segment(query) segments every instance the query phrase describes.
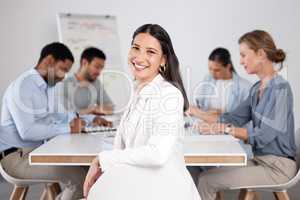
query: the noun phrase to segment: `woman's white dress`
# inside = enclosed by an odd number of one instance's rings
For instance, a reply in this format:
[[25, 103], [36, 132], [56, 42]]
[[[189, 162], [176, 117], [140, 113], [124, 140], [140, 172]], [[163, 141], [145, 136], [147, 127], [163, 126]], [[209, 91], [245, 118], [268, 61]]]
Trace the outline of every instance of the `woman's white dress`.
[[153, 80], [134, 95], [128, 108], [122, 117], [114, 142], [114, 150], [101, 152], [99, 158], [101, 167], [104, 172], [91, 189], [88, 198], [90, 200], [98, 199], [105, 200], [174, 200], [200, 200], [200, 197], [191, 177], [185, 166], [183, 151], [184, 123], [183, 118], [183, 98], [181, 92], [171, 84], [164, 80], [161, 75], [157, 75]]

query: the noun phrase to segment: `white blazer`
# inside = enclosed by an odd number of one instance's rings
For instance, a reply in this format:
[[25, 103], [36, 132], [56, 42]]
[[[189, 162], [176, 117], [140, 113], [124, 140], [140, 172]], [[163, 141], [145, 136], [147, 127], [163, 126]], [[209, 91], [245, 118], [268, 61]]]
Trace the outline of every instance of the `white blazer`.
[[[131, 101], [130, 105], [122, 117], [114, 142], [114, 149], [111, 151], [104, 151], [99, 154], [100, 165], [104, 174], [100, 177], [91, 190], [89, 195], [89, 199], [93, 199], [92, 197], [104, 199], [118, 199], [117, 192], [121, 199], [151, 199], [200, 200], [199, 195], [190, 175], [186, 169], [184, 160], [183, 149], [184, 126], [183, 115], [183, 104], [184, 102], [182, 94], [175, 86], [164, 80], [161, 75], [157, 75], [154, 79], [135, 94]], [[149, 189], [152, 191], [150, 196]]]

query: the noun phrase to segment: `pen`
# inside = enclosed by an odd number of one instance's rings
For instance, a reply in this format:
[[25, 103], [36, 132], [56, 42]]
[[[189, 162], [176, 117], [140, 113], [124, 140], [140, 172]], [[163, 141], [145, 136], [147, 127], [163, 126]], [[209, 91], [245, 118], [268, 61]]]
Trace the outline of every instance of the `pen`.
[[80, 118], [79, 115], [79, 113], [78, 112], [74, 112], [76, 113], [76, 117], [79, 118]]

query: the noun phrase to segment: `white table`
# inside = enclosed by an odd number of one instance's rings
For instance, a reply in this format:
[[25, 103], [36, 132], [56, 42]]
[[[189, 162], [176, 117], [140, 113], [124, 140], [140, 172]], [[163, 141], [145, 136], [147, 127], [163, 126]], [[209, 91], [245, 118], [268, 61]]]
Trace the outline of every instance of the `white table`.
[[[89, 165], [94, 157], [101, 151], [112, 149], [112, 137], [105, 137], [101, 134], [76, 134], [74, 135], [62, 135], [54, 138], [39, 147], [30, 153], [29, 158], [31, 165], [53, 165], [76, 166], [80, 166]], [[245, 152], [236, 139], [228, 135], [209, 136], [199, 135], [195, 135], [191, 136], [186, 136], [184, 140], [184, 153], [186, 164], [192, 166], [237, 166], [246, 165], [247, 158]]]
[[230, 135], [198, 135], [196, 136], [186, 136], [184, 139], [184, 154], [186, 165], [191, 166], [239, 166], [246, 165], [247, 161], [247, 156], [244, 150], [239, 143], [237, 139], [236, 139]]

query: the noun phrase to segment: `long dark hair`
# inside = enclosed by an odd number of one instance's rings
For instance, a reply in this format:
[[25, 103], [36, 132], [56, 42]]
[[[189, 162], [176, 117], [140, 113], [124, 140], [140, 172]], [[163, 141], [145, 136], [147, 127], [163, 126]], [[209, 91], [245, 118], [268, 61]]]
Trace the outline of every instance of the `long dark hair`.
[[173, 85], [180, 90], [183, 96], [184, 100], [184, 110], [188, 109], [189, 105], [188, 100], [185, 89], [184, 88], [179, 69], [179, 62], [174, 50], [173, 47], [171, 40], [168, 34], [165, 29], [163, 29], [160, 25], [156, 24], [145, 24], [138, 28], [134, 33], [132, 39], [132, 44], [134, 39], [138, 34], [143, 33], [147, 33], [149, 34], [158, 40], [161, 46], [162, 50], [163, 53], [166, 58], [166, 69], [164, 72], [160, 72], [160, 73], [164, 79]]
[[220, 63], [225, 69], [230, 63], [231, 67], [230, 69], [231, 71], [236, 73], [236, 72], [233, 65], [231, 58], [230, 52], [226, 49], [221, 47], [217, 47], [219, 48], [214, 49], [209, 56], [208, 60], [213, 61]]

